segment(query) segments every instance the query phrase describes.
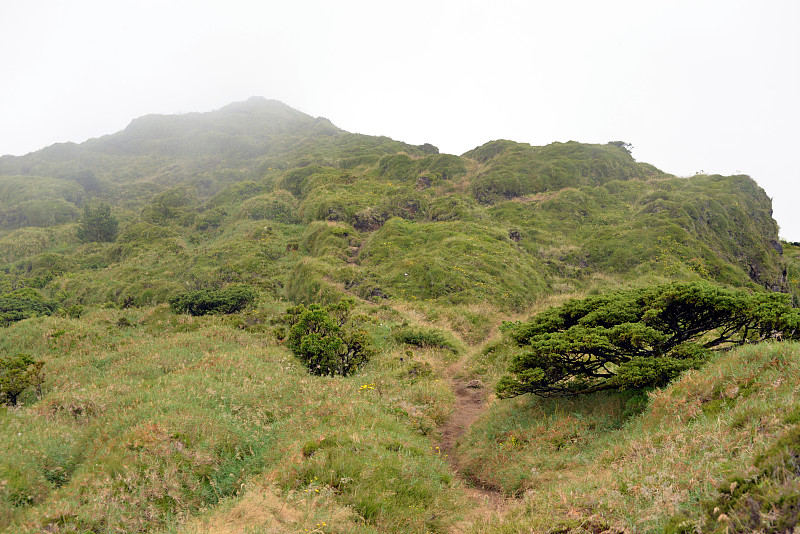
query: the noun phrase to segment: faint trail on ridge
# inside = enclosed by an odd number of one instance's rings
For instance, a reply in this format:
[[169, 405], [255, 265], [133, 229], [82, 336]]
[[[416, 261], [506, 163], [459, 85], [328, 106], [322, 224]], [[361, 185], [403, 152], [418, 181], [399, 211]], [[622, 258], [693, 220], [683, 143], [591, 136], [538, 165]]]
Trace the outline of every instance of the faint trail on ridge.
[[485, 514], [499, 511], [506, 506], [506, 500], [500, 489], [468, 475], [464, 474], [456, 447], [460, 438], [465, 434], [473, 423], [486, 410], [488, 392], [484, 386], [476, 381], [471, 382], [461, 378], [456, 378], [461, 365], [457, 363], [447, 369], [444, 374], [450, 377], [451, 386], [456, 398], [455, 405], [453, 413], [447, 421], [439, 427], [440, 439], [439, 446], [442, 453], [454, 471], [466, 483], [468, 495], [484, 510], [475, 510]]

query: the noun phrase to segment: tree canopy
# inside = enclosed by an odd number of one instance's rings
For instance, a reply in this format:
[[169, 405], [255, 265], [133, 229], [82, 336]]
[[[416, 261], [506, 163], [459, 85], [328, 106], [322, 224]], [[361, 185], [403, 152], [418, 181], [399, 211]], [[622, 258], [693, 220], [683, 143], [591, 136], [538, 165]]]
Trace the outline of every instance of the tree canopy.
[[0, 358], [0, 402], [13, 406], [17, 404], [19, 396], [26, 390], [31, 387], [40, 387], [43, 381], [42, 370], [44, 362], [34, 360], [30, 355], [22, 354], [18, 354], [14, 357], [7, 355]]
[[351, 317], [352, 302], [345, 300], [324, 308], [314, 303], [307, 308], [301, 305], [288, 309], [283, 321], [291, 325], [287, 345], [306, 366], [313, 375], [338, 375], [347, 376], [353, 373], [362, 365], [368, 361], [373, 351], [370, 345], [366, 331], [362, 328], [358, 320]]
[[800, 337], [800, 313], [791, 307], [788, 295], [773, 293], [750, 293], [744, 290], [728, 289], [703, 282], [669, 284], [616, 292], [569, 301], [562, 306], [549, 309], [525, 323], [504, 324], [504, 329], [515, 343], [524, 349], [513, 358], [508, 375], [498, 383], [498, 394], [502, 399], [532, 392], [541, 396], [564, 396], [610, 389], [625, 389], [664, 385], [687, 369], [698, 367], [705, 361], [710, 351], [780, 336], [784, 339]]
[[78, 231], [78, 238], [85, 242], [110, 242], [115, 240], [117, 233], [118, 221], [111, 213], [110, 205], [104, 203], [100, 203], [95, 205], [85, 205], [83, 214]]

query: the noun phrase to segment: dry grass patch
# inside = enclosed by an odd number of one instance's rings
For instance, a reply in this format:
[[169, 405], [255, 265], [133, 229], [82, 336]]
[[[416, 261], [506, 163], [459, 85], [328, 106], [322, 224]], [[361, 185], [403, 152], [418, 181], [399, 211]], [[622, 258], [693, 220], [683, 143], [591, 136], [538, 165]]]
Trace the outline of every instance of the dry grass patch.
[[554, 401], [523, 399], [495, 403], [482, 421], [475, 426], [463, 442], [460, 451], [477, 476], [493, 480], [509, 492], [521, 494], [520, 506], [511, 509], [501, 525], [476, 524], [470, 532], [513, 532], [515, 528], [535, 532], [549, 532], [558, 527], [561, 532], [587, 532], [586, 524], [632, 532], [660, 532], [676, 512], [692, 517], [702, 514], [702, 504], [716, 495], [717, 486], [729, 476], [750, 474], [755, 457], [770, 447], [790, 426], [791, 416], [800, 405], [797, 383], [787, 377], [800, 376], [800, 345], [793, 343], [769, 343], [744, 347], [719, 356], [704, 369], [689, 372], [671, 386], [651, 392], [649, 406], [641, 415], [625, 420], [626, 403], [618, 397]]
[[277, 534], [302, 532], [339, 533], [373, 532], [375, 530], [365, 526], [352, 509], [338, 505], [334, 494], [328, 491], [311, 495], [301, 492], [292, 492], [282, 495], [279, 489], [268, 482], [256, 480], [247, 486], [241, 496], [221, 504], [213, 510], [173, 530], [177, 534]]

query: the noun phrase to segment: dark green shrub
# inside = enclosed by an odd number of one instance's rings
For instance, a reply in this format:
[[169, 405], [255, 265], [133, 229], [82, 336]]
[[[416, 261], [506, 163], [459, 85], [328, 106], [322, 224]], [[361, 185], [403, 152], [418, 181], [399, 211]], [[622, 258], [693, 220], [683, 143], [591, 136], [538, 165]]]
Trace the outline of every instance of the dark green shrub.
[[72, 318], [77, 318], [76, 319], [81, 317], [85, 309], [83, 305], [76, 304], [69, 307], [65, 312], [65, 316]]
[[367, 362], [372, 353], [366, 332], [350, 318], [352, 303], [347, 300], [324, 308], [315, 304], [306, 307], [301, 305], [288, 310], [284, 321], [291, 325], [286, 344], [306, 366], [313, 375], [335, 375], [348, 376], [357, 370], [359, 366]]
[[12, 323], [31, 317], [45, 315], [51, 315], [60, 307], [57, 302], [46, 300], [36, 291], [30, 288], [24, 288], [0, 295], [0, 326], [7, 326]]
[[187, 313], [194, 316], [210, 314], [226, 314], [235, 313], [254, 303], [258, 296], [253, 289], [242, 286], [236, 286], [219, 290], [204, 290], [188, 291], [174, 296], [169, 299], [170, 308], [175, 313]]
[[111, 214], [110, 206], [104, 203], [93, 205], [86, 205], [84, 209], [77, 235], [80, 240], [86, 242], [109, 242], [114, 241], [117, 235], [118, 223], [117, 219]]
[[528, 393], [544, 396], [564, 396], [610, 389], [620, 390], [662, 386], [688, 369], [699, 367], [706, 360], [710, 350], [766, 339], [781, 331], [784, 339], [796, 338], [800, 333], [800, 314], [790, 307], [788, 295], [763, 293], [750, 294], [744, 291], [721, 288], [704, 282], [669, 284], [588, 297], [581, 300], [572, 300], [559, 307], [546, 310], [529, 322], [505, 327], [513, 341], [526, 350], [515, 356], [509, 367], [512, 376], [505, 377], [497, 384], [498, 395], [505, 398]]
[[0, 359], [0, 401], [8, 405], [16, 405], [18, 401], [18, 397], [25, 391], [30, 388], [40, 388], [43, 381], [42, 370], [44, 362], [36, 361], [30, 356], [26, 354], [19, 354], [13, 357], [7, 356]]
[[671, 350], [668, 355], [657, 357], [637, 356], [622, 364], [617, 368], [615, 376], [610, 382], [618, 389], [622, 390], [664, 386], [686, 370], [698, 368], [708, 360], [710, 351], [695, 343], [686, 343]]

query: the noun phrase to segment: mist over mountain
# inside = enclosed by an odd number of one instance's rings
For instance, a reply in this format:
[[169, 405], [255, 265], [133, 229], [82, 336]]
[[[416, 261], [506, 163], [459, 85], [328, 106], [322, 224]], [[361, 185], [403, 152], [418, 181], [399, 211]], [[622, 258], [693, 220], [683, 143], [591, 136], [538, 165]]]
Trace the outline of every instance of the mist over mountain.
[[[573, 142], [536, 147], [510, 141], [493, 141], [459, 156], [440, 154], [433, 145], [414, 146], [386, 138], [347, 133], [323, 118], [315, 118], [273, 100], [254, 98], [210, 112], [172, 116], [150, 115], [134, 120], [123, 131], [79, 144], [57, 144], [27, 156], [0, 158], [2, 197], [0, 224], [6, 234], [27, 227], [65, 231], [79, 219], [82, 206], [91, 201], [109, 202], [125, 228], [146, 223], [188, 239], [214, 239], [237, 226], [265, 221], [288, 225], [272, 231], [284, 242], [303, 227], [303, 263], [324, 279], [336, 280], [363, 298], [374, 292], [395, 298], [435, 298], [455, 302], [478, 297], [519, 307], [547, 292], [588, 287], [602, 275], [631, 281], [642, 277], [705, 278], [736, 285], [752, 283], [775, 290], [788, 290], [770, 201], [754, 181], [747, 176], [678, 178], [634, 160], [622, 142], [594, 146]], [[348, 234], [336, 250], [315, 248], [318, 239], [331, 240], [332, 227]], [[279, 284], [302, 292], [289, 272]], [[178, 279], [192, 275], [184, 261], [174, 276]], [[194, 255], [194, 247], [188, 244], [172, 255]], [[273, 261], [289, 261], [286, 254]], [[5, 240], [19, 242], [17, 235]]]

